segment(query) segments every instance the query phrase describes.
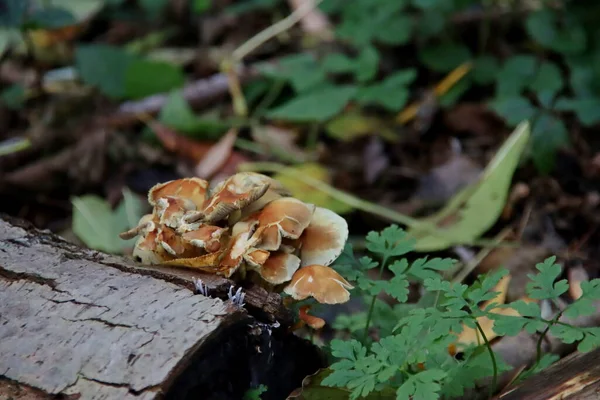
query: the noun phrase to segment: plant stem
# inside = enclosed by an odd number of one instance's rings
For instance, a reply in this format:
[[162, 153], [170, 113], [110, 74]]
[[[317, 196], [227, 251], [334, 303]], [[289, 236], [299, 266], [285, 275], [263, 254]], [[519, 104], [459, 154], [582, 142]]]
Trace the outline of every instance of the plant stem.
[[482, 337], [490, 355], [492, 363], [493, 372], [492, 385], [490, 386], [489, 397], [491, 400], [496, 389], [497, 384], [498, 372], [496, 359], [492, 348], [481, 326], [477, 321], [476, 318], [473, 318], [474, 322]]
[[[364, 333], [363, 332], [363, 337], [362, 343], [365, 347], [368, 336], [369, 330], [372, 317], [377, 296], [375, 293], [372, 298], [367, 316]], [[381, 279], [383, 275], [384, 270], [387, 263], [388, 257], [384, 257], [380, 266], [379, 279]]]
[[297, 23], [319, 5], [324, 0], [316, 0], [312, 1], [308, 1], [285, 18], [260, 32], [239, 46], [232, 54], [232, 58], [234, 62], [238, 62], [244, 59], [249, 54], [270, 39], [289, 29]]
[[558, 321], [562, 315], [565, 310], [563, 309], [555, 315], [555, 316], [548, 324], [538, 339], [536, 346], [536, 362], [534, 366], [534, 367], [538, 365], [541, 359], [542, 353], [542, 343], [547, 334], [553, 325], [557, 324]]

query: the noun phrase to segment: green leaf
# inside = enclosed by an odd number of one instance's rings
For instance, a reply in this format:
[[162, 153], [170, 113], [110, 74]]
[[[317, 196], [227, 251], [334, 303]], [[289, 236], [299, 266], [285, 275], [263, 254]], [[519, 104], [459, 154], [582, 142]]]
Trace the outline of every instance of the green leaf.
[[132, 246], [135, 239], [125, 241], [119, 238], [118, 234], [136, 226], [142, 215], [143, 203], [129, 191], [124, 191], [124, 199], [118, 207], [113, 211], [105, 200], [97, 196], [86, 195], [72, 199], [73, 209], [73, 222], [72, 229], [76, 236], [90, 248], [111, 253], [120, 253], [125, 249]]
[[489, 107], [500, 116], [504, 118], [505, 122], [510, 126], [515, 126], [524, 120], [531, 120], [537, 112], [537, 109], [533, 106], [529, 100], [521, 96], [515, 96], [513, 97], [501, 97], [495, 99], [489, 103]]
[[326, 81], [325, 69], [319, 67], [315, 57], [312, 54], [302, 53], [285, 57], [279, 60], [277, 67], [269, 64], [262, 65], [259, 69], [264, 75], [276, 79], [288, 80], [297, 93], [305, 92], [322, 84]]
[[267, 386], [260, 384], [257, 388], [249, 389], [245, 393], [243, 399], [244, 400], [261, 400], [261, 395], [266, 392], [268, 390]]
[[547, 8], [544, 8], [530, 14], [526, 21], [527, 34], [543, 46], [549, 49], [565, 54], [579, 54], [585, 50], [587, 43], [587, 39], [585, 30], [581, 23], [573, 16], [568, 13], [560, 15], [556, 12]]
[[568, 306], [564, 311], [564, 315], [570, 318], [575, 318], [582, 316], [592, 315], [596, 312], [595, 301], [600, 299], [600, 279], [593, 279], [595, 280], [581, 282], [582, 296]]
[[356, 96], [357, 102], [364, 105], [379, 105], [391, 111], [397, 111], [401, 110], [409, 99], [410, 93], [407, 87], [416, 77], [416, 70], [412, 69], [397, 71], [397, 72], [389, 76], [381, 82], [360, 88]]
[[419, 57], [422, 63], [432, 70], [438, 72], [448, 72], [457, 67], [464, 62], [469, 61], [472, 57], [470, 50], [465, 45], [449, 43], [427, 47], [419, 52]]
[[426, 258], [416, 259], [410, 267], [409, 272], [411, 278], [423, 281], [426, 279], [432, 279], [441, 277], [438, 271], [448, 271], [456, 264], [456, 260], [448, 258], [443, 259], [441, 258], [434, 258], [430, 260]]
[[[530, 135], [530, 127], [528, 122], [523, 122], [518, 126], [489, 163], [478, 181], [462, 190], [452, 198], [444, 208], [433, 215], [419, 221], [430, 226], [437, 226], [433, 232], [423, 227], [419, 223], [410, 227], [407, 234], [416, 238], [415, 251], [438, 251], [459, 244], [466, 244], [471, 243], [477, 239], [493, 225], [502, 212], [512, 181], [512, 177], [518, 165], [522, 155], [528, 143]], [[441, 231], [443, 235], [436, 234]]]
[[447, 22], [447, 19], [444, 14], [437, 9], [427, 9], [422, 12], [421, 18], [416, 25], [415, 29], [416, 31], [415, 33], [417, 37], [422, 37], [426, 39], [432, 37], [439, 35], [443, 32]]
[[394, 22], [388, 25], [383, 29], [376, 30], [374, 36], [380, 43], [397, 46], [407, 44], [411, 38], [414, 25], [413, 18], [407, 15], [399, 15], [394, 17]]
[[543, 113], [534, 123], [532, 135], [532, 157], [535, 165], [540, 172], [544, 174], [550, 173], [553, 170], [555, 157], [557, 150], [570, 144], [569, 134], [562, 120], [559, 119], [548, 113]]
[[75, 24], [77, 21], [75, 16], [65, 9], [51, 6], [52, 7], [46, 7], [36, 10], [28, 19], [28, 24], [36, 28], [56, 29]]
[[495, 79], [498, 73], [500, 67], [497, 59], [491, 56], [487, 55], [483, 55], [475, 59], [472, 73], [471, 73], [474, 81], [479, 84], [487, 84], [492, 83]]
[[383, 259], [387, 259], [391, 257], [401, 256], [413, 250], [413, 240], [407, 238], [406, 232], [396, 225], [391, 225], [380, 232], [370, 231], [366, 237], [366, 246], [368, 250], [379, 255]]
[[497, 89], [496, 96], [501, 97], [518, 96], [521, 92], [532, 80], [535, 76], [537, 62], [534, 56], [528, 55], [515, 55], [505, 61], [497, 75]]
[[19, 84], [15, 84], [1, 91], [0, 98], [3, 104], [7, 107], [14, 110], [22, 108], [26, 100], [26, 91], [24, 86]]
[[377, 50], [372, 46], [366, 46], [361, 52], [358, 57], [356, 61], [357, 62], [355, 75], [358, 82], [366, 82], [374, 78], [377, 73], [379, 65], [379, 54]]
[[571, 111], [575, 113], [582, 124], [589, 126], [595, 125], [600, 122], [600, 98], [596, 97], [563, 98], [558, 99], [555, 105], [555, 109], [561, 111]]
[[397, 392], [397, 400], [410, 400], [414, 399], [431, 400], [435, 400], [439, 399], [439, 393], [441, 389], [440, 381], [446, 376], [445, 372], [439, 369], [433, 369], [431, 370], [427, 370], [411, 376], [400, 386]]
[[173, 89], [183, 86], [185, 79], [184, 73], [180, 67], [171, 64], [140, 59], [135, 59], [127, 65], [124, 79], [125, 91], [126, 97], [137, 98], [146, 97], [153, 94], [167, 92]]
[[336, 73], [347, 73], [355, 71], [356, 65], [355, 60], [351, 59], [347, 55], [340, 53], [331, 53], [326, 56], [323, 60], [323, 67], [327, 72]]
[[561, 265], [555, 264], [556, 256], [548, 257], [544, 262], [536, 264], [536, 269], [540, 272], [537, 274], [527, 274], [531, 281], [527, 285], [527, 293], [530, 298], [535, 299], [553, 299], [557, 298], [568, 290], [569, 286], [567, 280], [565, 279], [555, 282], [555, 281], [562, 272]]
[[167, 126], [176, 130], [181, 133], [191, 136], [205, 138], [216, 139], [228, 129], [230, 125], [223, 121], [215, 118], [203, 118], [195, 114], [190, 106], [184, 98], [180, 91], [174, 91], [169, 94], [166, 102], [162, 108], [158, 117], [159, 121]]
[[274, 119], [285, 120], [300, 122], [323, 122], [333, 117], [343, 110], [347, 103], [353, 98], [356, 93], [356, 87], [349, 85], [344, 86], [337, 86], [314, 90], [308, 93], [304, 93], [293, 99], [281, 106], [267, 113], [267, 117]]
[[554, 63], [546, 61], [540, 65], [534, 78], [529, 87], [534, 91], [538, 93], [547, 91], [555, 93], [561, 90], [564, 86], [564, 84], [561, 71]]
[[75, 57], [75, 63], [81, 79], [88, 85], [96, 86], [106, 95], [113, 98], [122, 98], [125, 94], [125, 73], [129, 65], [135, 58], [123, 50], [112, 46], [100, 44], [92, 44], [90, 45], [81, 45], [76, 48]]

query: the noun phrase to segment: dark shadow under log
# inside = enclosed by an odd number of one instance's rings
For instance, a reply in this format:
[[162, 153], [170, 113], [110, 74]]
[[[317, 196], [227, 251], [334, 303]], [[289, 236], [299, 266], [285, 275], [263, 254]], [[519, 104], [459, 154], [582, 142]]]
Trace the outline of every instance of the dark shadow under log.
[[86, 399], [241, 399], [247, 390], [262, 384], [268, 388], [262, 399], [282, 399], [301, 384], [302, 378], [325, 365], [322, 355], [315, 346], [287, 332], [292, 317], [281, 303], [281, 297], [258, 287], [246, 287], [246, 308], [240, 308], [228, 301], [194, 294], [192, 277], [202, 277], [214, 296], [225, 298], [232, 281], [188, 270], [142, 267], [124, 259], [77, 247], [47, 232], [39, 231], [25, 223], [4, 217], [0, 221], [0, 398], [27, 399], [49, 398]]

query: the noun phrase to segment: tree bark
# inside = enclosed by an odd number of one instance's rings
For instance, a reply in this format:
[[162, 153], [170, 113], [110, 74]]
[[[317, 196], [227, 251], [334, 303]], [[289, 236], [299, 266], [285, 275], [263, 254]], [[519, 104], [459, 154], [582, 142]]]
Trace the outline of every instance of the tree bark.
[[588, 353], [574, 353], [562, 359], [543, 371], [526, 380], [518, 386], [499, 396], [499, 400], [541, 400], [560, 399], [564, 400], [571, 399], [585, 400], [598, 399], [600, 395], [600, 348]]
[[[323, 366], [323, 357], [316, 347], [288, 332], [291, 314], [282, 306], [280, 296], [255, 286], [246, 288], [246, 307], [238, 307], [226, 298], [231, 284], [229, 280], [188, 270], [137, 266], [128, 260], [75, 246], [50, 233], [38, 230], [22, 222], [0, 215], [0, 398], [27, 399], [49, 398], [98, 399], [241, 399], [247, 390], [263, 383], [268, 389], [261, 399], [282, 399], [301, 384], [303, 377]], [[209, 288], [211, 297], [195, 294], [192, 277], [202, 278]]]

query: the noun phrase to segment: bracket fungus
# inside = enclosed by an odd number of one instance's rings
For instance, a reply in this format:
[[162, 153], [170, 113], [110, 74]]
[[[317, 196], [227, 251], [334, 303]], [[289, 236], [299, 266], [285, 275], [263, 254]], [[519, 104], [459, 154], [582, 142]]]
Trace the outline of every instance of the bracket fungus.
[[[146, 264], [160, 264], [193, 268], [227, 277], [245, 279], [248, 275], [268, 290], [284, 292], [297, 301], [311, 297], [320, 303], [333, 304], [349, 301], [349, 289], [353, 288], [345, 279], [329, 266], [341, 253], [349, 235], [347, 222], [334, 212], [294, 198], [279, 182], [262, 174], [243, 172], [231, 176], [210, 189], [209, 182], [196, 178], [185, 178], [159, 184], [150, 189], [148, 199], [154, 210], [140, 219], [138, 226], [120, 235], [124, 240], [138, 236], [132, 255], [139, 261]], [[312, 321], [310, 326], [319, 327], [323, 324]]]

